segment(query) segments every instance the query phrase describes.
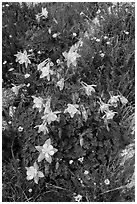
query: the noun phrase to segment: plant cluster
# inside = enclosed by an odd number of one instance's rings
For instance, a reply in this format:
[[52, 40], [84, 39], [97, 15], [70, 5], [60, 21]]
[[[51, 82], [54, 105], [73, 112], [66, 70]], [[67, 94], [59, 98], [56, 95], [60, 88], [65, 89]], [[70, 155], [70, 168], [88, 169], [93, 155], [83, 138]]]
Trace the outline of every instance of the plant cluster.
[[[21, 4], [17, 3], [3, 4], [3, 86], [8, 87], [12, 93], [12, 105], [6, 102], [7, 107], [3, 111], [6, 118], [8, 114], [7, 122], [10, 126], [10, 131], [15, 134], [12, 141], [12, 149], [13, 168], [19, 174], [18, 185], [23, 196], [19, 196], [20, 200], [14, 197], [14, 201], [20, 201], [24, 200], [31, 201], [66, 201], [120, 201], [131, 200], [119, 190], [126, 187], [128, 180], [126, 176], [128, 171], [124, 171], [120, 177], [120, 167], [118, 170], [120, 152], [126, 145], [130, 144], [132, 138], [131, 127], [126, 135], [127, 128], [123, 120], [126, 108], [129, 108], [133, 115], [134, 95], [134, 3], [42, 3], [34, 5]], [[12, 40], [8, 43], [7, 37]], [[32, 194], [35, 188], [35, 195]], [[11, 28], [14, 24], [15, 28]], [[53, 200], [51, 200], [51, 192]], [[8, 56], [7, 51], [10, 52]]]

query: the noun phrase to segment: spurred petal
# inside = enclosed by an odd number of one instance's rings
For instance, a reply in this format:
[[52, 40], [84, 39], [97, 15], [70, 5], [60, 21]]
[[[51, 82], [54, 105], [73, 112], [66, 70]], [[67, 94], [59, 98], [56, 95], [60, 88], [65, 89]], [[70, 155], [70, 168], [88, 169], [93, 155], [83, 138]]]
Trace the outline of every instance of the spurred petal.
[[49, 154], [48, 157], [44, 158], [48, 161], [47, 162], [51, 163], [52, 162], [52, 158]]
[[29, 175], [25, 178], [28, 180], [32, 180], [33, 179], [33, 175]]
[[45, 157], [44, 153], [42, 151], [38, 157], [38, 162], [41, 162]]
[[51, 143], [51, 139], [50, 138], [46, 140], [45, 144], [47, 144], [49, 146]]
[[34, 166], [34, 167], [37, 171], [39, 168], [39, 167], [37, 163], [35, 161]]
[[42, 151], [42, 147], [40, 146], [35, 146], [35, 147], [40, 153]]
[[44, 174], [40, 171], [38, 171], [38, 177], [42, 178], [43, 176], [44, 178]]
[[35, 178], [34, 176], [34, 180], [36, 184], [38, 184], [39, 178], [37, 175]]

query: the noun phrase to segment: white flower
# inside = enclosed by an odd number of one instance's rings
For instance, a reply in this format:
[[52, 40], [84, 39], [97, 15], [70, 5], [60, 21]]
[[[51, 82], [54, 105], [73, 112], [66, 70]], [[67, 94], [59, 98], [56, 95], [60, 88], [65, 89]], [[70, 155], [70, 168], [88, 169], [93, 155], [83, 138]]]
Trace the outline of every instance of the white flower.
[[106, 54], [102, 53], [99, 55], [103, 58], [105, 55]]
[[15, 68], [11, 68], [7, 71], [13, 71], [14, 69]]
[[60, 111], [56, 111], [54, 112], [50, 111], [50, 112], [46, 114], [41, 118], [50, 125], [52, 123], [50, 122], [58, 121], [59, 121], [59, 120], [56, 114], [60, 113]]
[[27, 68], [28, 64], [31, 64], [31, 61], [29, 59], [30, 55], [27, 55], [27, 51], [25, 49], [23, 53], [21, 52], [19, 52], [13, 56], [16, 56], [16, 62], [20, 62], [18, 63], [21, 64], [25, 63], [25, 67]]
[[48, 17], [48, 13], [47, 9], [42, 7], [41, 17], [42, 16], [44, 16], [46, 19]]
[[78, 35], [75, 33], [71, 34], [75, 37]]
[[84, 173], [86, 175], [90, 174], [89, 173], [89, 171], [85, 170]]
[[52, 157], [58, 150], [51, 145], [51, 139], [49, 138], [50, 139], [46, 140], [45, 144], [42, 146], [35, 146], [35, 147], [40, 153], [38, 158], [38, 162], [40, 162], [44, 159], [46, 159], [47, 162], [51, 163], [52, 161]]
[[22, 85], [17, 86], [13, 84], [11, 85], [15, 86], [11, 88], [13, 92], [17, 95], [18, 95], [19, 91], [19, 89], [25, 86], [25, 84], [20, 84]]
[[56, 62], [59, 66], [61, 62], [60, 59], [57, 59]]
[[41, 51], [36, 52], [39, 54], [41, 54]]
[[25, 78], [29, 78], [30, 76], [30, 74], [25, 74], [24, 76]]
[[104, 39], [107, 39], [109, 37], [105, 36], [104, 35]]
[[73, 162], [73, 160], [70, 160], [69, 162], [70, 166]]
[[108, 120], [113, 119], [114, 115], [118, 112], [114, 112], [110, 110], [109, 111], [108, 110], [102, 118], [106, 120]]
[[67, 59], [67, 64], [68, 68], [69, 68], [71, 64], [76, 67], [77, 64], [76, 59], [80, 57], [81, 57], [77, 52], [76, 45], [73, 45], [70, 49], [68, 53], [66, 51], [61, 54], [65, 57], [66, 61]]
[[28, 192], [31, 193], [32, 191], [32, 189], [29, 189]]
[[58, 35], [58, 33], [54, 33], [52, 36], [54, 38], [56, 38]]
[[80, 114], [80, 112], [77, 108], [80, 106], [76, 104], [68, 104], [68, 106], [67, 104], [68, 108], [64, 110], [64, 113], [67, 113], [67, 111], [70, 115], [72, 119], [76, 113]]
[[77, 160], [80, 161], [82, 163], [84, 161], [84, 157], [82, 157]]
[[74, 196], [74, 198], [76, 202], [80, 202], [82, 198], [83, 197], [79, 194], [80, 195]]
[[33, 128], [37, 128], [38, 126], [39, 130], [38, 128], [38, 133], [43, 132], [45, 136], [48, 132], [49, 133], [48, 129], [46, 125], [47, 125], [46, 122], [44, 122], [40, 125], [38, 125]]
[[47, 77], [47, 80], [50, 81], [50, 75], [54, 74], [53, 73], [52, 69], [51, 71], [50, 69], [51, 63], [49, 59], [44, 60], [42, 63], [39, 64], [37, 69], [41, 71], [43, 73], [40, 75], [40, 79], [41, 78]]
[[106, 43], [107, 45], [111, 44], [108, 40]]
[[101, 40], [100, 39], [96, 39], [96, 42], [100, 42]]
[[109, 179], [105, 179], [104, 183], [107, 185], [111, 184], [110, 183]]
[[23, 131], [23, 127], [19, 126], [18, 129], [19, 132], [22, 132]]
[[39, 168], [37, 163], [35, 162], [33, 166], [27, 167], [26, 166], [27, 174], [27, 180], [30, 180], [34, 179], [34, 181], [37, 185], [38, 184], [39, 178], [43, 178], [44, 176], [44, 174], [40, 171], [38, 171]]
[[109, 108], [110, 104], [108, 104], [104, 103], [100, 98], [100, 106], [99, 110], [103, 113], [104, 112], [108, 112], [109, 110]]
[[91, 94], [91, 92], [95, 92], [95, 89], [92, 87], [96, 87], [96, 85], [88, 85], [84, 82], [81, 82], [81, 83], [84, 88], [87, 95], [90, 96]]
[[62, 78], [57, 82], [57, 86], [59, 86], [60, 91], [63, 90], [64, 86], [64, 78]]
[[38, 108], [39, 110], [39, 112], [41, 112], [43, 108], [43, 99], [41, 97], [37, 97], [33, 96], [31, 97], [35, 100], [34, 101], [33, 100], [34, 104], [32, 108]]
[[117, 102], [119, 102], [119, 96], [121, 95], [114, 96], [113, 94], [113, 97], [110, 93], [110, 98], [108, 102], [109, 104], [115, 107], [117, 107]]
[[4, 61], [3, 64], [6, 64], [7, 62], [8, 61]]

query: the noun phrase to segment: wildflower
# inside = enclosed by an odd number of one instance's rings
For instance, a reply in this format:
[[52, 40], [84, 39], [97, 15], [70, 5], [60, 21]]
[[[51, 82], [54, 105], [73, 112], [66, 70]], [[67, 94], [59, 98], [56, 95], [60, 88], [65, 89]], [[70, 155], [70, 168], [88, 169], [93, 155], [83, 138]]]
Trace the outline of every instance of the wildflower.
[[52, 36], [54, 38], [56, 38], [58, 35], [58, 33], [54, 33]]
[[41, 112], [43, 107], [43, 99], [41, 97], [37, 97], [33, 96], [31, 97], [35, 100], [34, 101], [33, 100], [34, 104], [32, 108], [38, 108], [39, 110], [39, 112]]
[[13, 84], [12, 83], [13, 87], [11, 88], [13, 92], [17, 95], [18, 95], [19, 91], [19, 89], [25, 86], [25, 84], [20, 84], [22, 85], [17, 86]]
[[30, 180], [34, 179], [34, 181], [37, 185], [38, 184], [39, 178], [43, 178], [44, 176], [44, 174], [40, 171], [38, 171], [39, 168], [37, 163], [35, 162], [33, 166], [27, 167], [26, 166], [27, 174], [27, 180]]
[[91, 94], [91, 92], [95, 92], [95, 89], [92, 87], [96, 87], [96, 85], [88, 85], [84, 82], [81, 83], [84, 88], [87, 95], [90, 96]]
[[19, 126], [18, 129], [19, 132], [22, 132], [23, 131], [23, 127]]
[[99, 55], [103, 58], [105, 55], [106, 54], [102, 53]]
[[48, 141], [47, 139], [45, 143], [43, 146], [35, 146], [35, 147], [40, 153], [38, 158], [38, 162], [40, 162], [44, 159], [46, 159], [47, 162], [51, 163], [52, 161], [52, 157], [50, 156], [53, 156], [58, 150], [51, 145], [51, 140], [49, 137]]
[[31, 61], [29, 59], [30, 55], [27, 55], [27, 51], [25, 49], [23, 53], [21, 52], [19, 52], [15, 55], [13, 56], [16, 56], [16, 62], [20, 62], [18, 63], [21, 64], [25, 63], [25, 67], [27, 68], [28, 64], [31, 64]]
[[64, 113], [67, 113], [67, 111], [70, 115], [72, 119], [76, 113], [80, 114], [80, 112], [77, 108], [80, 106], [76, 104], [72, 105], [74, 104], [68, 104], [68, 106], [67, 104], [68, 108], [64, 110]]
[[8, 61], [4, 61], [3, 64], [6, 64], [7, 62]]
[[29, 87], [30, 85], [30, 83], [29, 83], [25, 86]]
[[36, 52], [39, 54], [41, 54], [41, 51]]
[[100, 39], [96, 39], [96, 42], [100, 42], [101, 40]]
[[102, 101], [101, 100], [100, 98], [100, 106], [99, 110], [103, 113], [104, 112], [108, 112], [109, 110], [109, 108], [110, 104], [107, 104]]
[[104, 39], [107, 39], [109, 37], [105, 36], [104, 35]]
[[82, 163], [84, 161], [84, 157], [82, 157], [77, 160], [80, 161]]
[[103, 119], [108, 120], [113, 119], [113, 118], [115, 114], [116, 113], [118, 112], [114, 112], [109, 110], [109, 112], [108, 110], [102, 118], [105, 118]]
[[106, 43], [107, 45], [111, 44], [108, 40]]
[[50, 112], [46, 114], [41, 118], [50, 125], [52, 123], [50, 122], [58, 121], [58, 118], [56, 114], [60, 113], [60, 111], [56, 111], [54, 112], [50, 111]]
[[31, 193], [32, 191], [32, 189], [29, 189], [28, 192]]
[[129, 33], [128, 31], [124, 31], [124, 32], [127, 36]]
[[64, 78], [62, 78], [57, 82], [57, 86], [59, 86], [60, 91], [62, 91], [64, 87]]
[[79, 194], [80, 195], [74, 196], [74, 198], [76, 202], [80, 202], [82, 198], [83, 197]]
[[74, 44], [70, 49], [68, 53], [66, 51], [61, 54], [65, 57], [66, 61], [67, 59], [67, 64], [68, 68], [69, 68], [71, 64], [76, 67], [77, 64], [76, 59], [80, 57], [81, 57], [77, 52], [76, 46]]
[[48, 132], [49, 133], [48, 129], [46, 125], [47, 125], [46, 122], [44, 122], [40, 125], [38, 125], [33, 128], [37, 128], [38, 126], [39, 130], [38, 128], [38, 133], [43, 132], [45, 136]]
[[110, 93], [110, 98], [108, 102], [109, 104], [115, 107], [117, 107], [117, 103], [119, 100], [119, 95], [115, 96], [113, 94], [113, 97]]
[[85, 170], [84, 173], [86, 175], [90, 174], [89, 173], [89, 171]]
[[128, 101], [125, 97], [121, 95], [120, 97], [119, 97], [122, 104], [125, 105], [129, 102]]
[[50, 81], [50, 75], [54, 74], [53, 73], [52, 69], [51, 71], [50, 68], [51, 64], [49, 59], [44, 60], [42, 63], [41, 62], [38, 66], [38, 70], [39, 70], [43, 73], [40, 75], [40, 79], [41, 78], [47, 77], [47, 80]]
[[48, 17], [48, 13], [47, 9], [42, 7], [41, 17], [42, 16], [44, 16], [46, 19]]
[[75, 37], [78, 35], [75, 33], [72, 34], [74, 38]]
[[105, 179], [104, 183], [107, 185], [111, 184], [110, 183], [109, 179]]
[[25, 74], [24, 76], [25, 78], [29, 78], [30, 76], [30, 74]]
[[69, 164], [72, 164], [73, 162], [73, 160], [71, 160], [70, 159]]
[[59, 66], [61, 62], [60, 59], [57, 59], [56, 62]]

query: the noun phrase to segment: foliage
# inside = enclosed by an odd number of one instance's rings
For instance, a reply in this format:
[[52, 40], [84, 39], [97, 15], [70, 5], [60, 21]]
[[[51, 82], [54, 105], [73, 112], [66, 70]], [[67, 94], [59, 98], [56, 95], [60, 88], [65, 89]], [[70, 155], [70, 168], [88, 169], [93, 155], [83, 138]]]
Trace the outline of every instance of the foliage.
[[[3, 192], [10, 195], [3, 198], [3, 201], [75, 201], [80, 198], [83, 201], [94, 201], [98, 202], [117, 201], [128, 201], [119, 189], [111, 190], [126, 185], [128, 174], [132, 174], [134, 168], [130, 169], [128, 165], [126, 172], [125, 170], [121, 177], [121, 169], [119, 166], [119, 156], [122, 149], [129, 145], [133, 136], [133, 127], [131, 133], [131, 125], [130, 121], [133, 121], [134, 114], [127, 111], [129, 107], [134, 107], [134, 22], [135, 18], [134, 13], [134, 3], [119, 3], [115, 4], [109, 3], [55, 3], [43, 3], [26, 5], [26, 3], [3, 3], [3, 86], [12, 90], [13, 95], [9, 101], [4, 103], [5, 107], [3, 111], [4, 116], [11, 125], [9, 130], [4, 130], [3, 144], [10, 138], [9, 145], [3, 145], [3, 152], [11, 150], [12, 161], [7, 160], [8, 164], [3, 165], [6, 169], [6, 175], [3, 182], [7, 184], [6, 176], [14, 178], [13, 183], [17, 183], [17, 186], [12, 188], [15, 193], [16, 197], [14, 197], [7, 186], [5, 186]], [[9, 111], [9, 103], [15, 111], [7, 118]], [[127, 121], [123, 117], [128, 112], [131, 118]], [[13, 163], [14, 164], [10, 172], [9, 168]], [[51, 198], [51, 192], [56, 196]], [[17, 151], [16, 144], [17, 143], [19, 148]], [[19, 177], [13, 174], [18, 173]], [[32, 188], [32, 193], [28, 191]], [[10, 134], [15, 136], [11, 138]], [[38, 180], [38, 171], [40, 176]], [[104, 193], [110, 190], [110, 193]], [[11, 194], [12, 200], [9, 198]]]

